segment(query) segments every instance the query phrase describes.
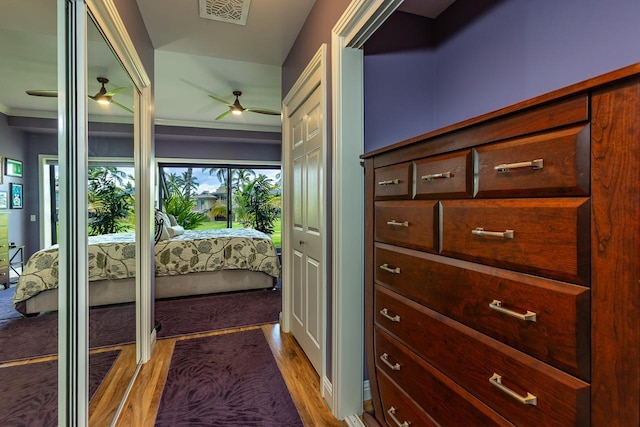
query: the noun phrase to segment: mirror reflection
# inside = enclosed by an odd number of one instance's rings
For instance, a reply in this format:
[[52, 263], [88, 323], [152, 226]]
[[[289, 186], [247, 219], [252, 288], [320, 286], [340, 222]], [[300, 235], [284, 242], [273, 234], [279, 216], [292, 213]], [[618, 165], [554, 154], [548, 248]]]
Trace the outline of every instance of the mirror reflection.
[[[60, 213], [58, 193], [57, 74], [56, 2], [42, 0], [3, 4], [0, 16], [0, 170], [0, 382], [6, 395], [12, 398], [0, 400], [0, 425], [57, 425], [57, 285], [58, 221]], [[91, 22], [88, 49], [89, 165], [87, 187], [89, 192], [87, 237], [91, 243], [97, 242], [96, 250], [89, 250], [90, 298], [89, 333], [89, 411], [90, 425], [109, 425], [136, 367], [135, 334], [135, 241], [133, 208], [135, 200], [133, 119], [134, 89], [129, 77], [96, 27]]]

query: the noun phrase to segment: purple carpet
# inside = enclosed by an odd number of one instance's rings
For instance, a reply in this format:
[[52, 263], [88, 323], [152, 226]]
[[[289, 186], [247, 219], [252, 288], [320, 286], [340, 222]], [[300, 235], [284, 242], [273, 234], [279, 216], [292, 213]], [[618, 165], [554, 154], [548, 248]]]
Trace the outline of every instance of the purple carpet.
[[[156, 301], [155, 306], [155, 319], [162, 324], [157, 338], [162, 338], [246, 326], [278, 322], [281, 309], [281, 290], [257, 290]], [[57, 313], [50, 313], [27, 318], [12, 318], [0, 320], [0, 362], [52, 355], [57, 353]], [[89, 330], [90, 348], [98, 348], [135, 342], [135, 309], [132, 304], [116, 306], [94, 308], [90, 310]]]
[[[4, 396], [0, 401], [0, 426], [57, 426], [57, 397], [58, 393], [57, 384], [57, 360], [0, 368], [0, 396]], [[116, 350], [89, 355], [89, 395], [91, 399], [114, 363], [120, 351]]]
[[268, 344], [261, 329], [177, 341], [155, 423], [156, 426], [193, 426], [294, 427], [303, 425]]
[[278, 322], [281, 309], [281, 290], [255, 290], [168, 300], [157, 300], [155, 306], [155, 319], [162, 325], [157, 337], [165, 338], [182, 335], [270, 323]]

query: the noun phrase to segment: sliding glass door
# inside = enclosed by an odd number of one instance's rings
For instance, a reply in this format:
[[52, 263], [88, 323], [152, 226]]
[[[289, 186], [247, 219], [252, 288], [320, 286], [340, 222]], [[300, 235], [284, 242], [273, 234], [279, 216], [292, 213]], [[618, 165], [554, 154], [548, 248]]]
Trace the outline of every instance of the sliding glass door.
[[[214, 165], [197, 163], [180, 164], [160, 163], [158, 168], [160, 180], [159, 205], [166, 211], [173, 214], [185, 211], [185, 206], [177, 207], [177, 203], [188, 204], [186, 209], [195, 220], [192, 229], [245, 228], [254, 228], [269, 234], [279, 249], [281, 242], [281, 169], [279, 165], [234, 165], [218, 164]], [[185, 220], [177, 222], [184, 224]]]

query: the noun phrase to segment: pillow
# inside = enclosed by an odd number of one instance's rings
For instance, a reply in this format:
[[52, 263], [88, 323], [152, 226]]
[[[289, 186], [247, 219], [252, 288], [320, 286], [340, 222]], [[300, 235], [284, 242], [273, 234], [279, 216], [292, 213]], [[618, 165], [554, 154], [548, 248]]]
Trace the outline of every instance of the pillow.
[[177, 225], [175, 226], [166, 227], [170, 238], [184, 234], [184, 229], [182, 226]]
[[155, 243], [158, 243], [159, 241], [166, 240], [170, 238], [167, 228], [169, 221], [165, 214], [160, 211], [156, 209], [155, 214], [155, 224], [154, 235]]
[[165, 213], [167, 216], [169, 220], [169, 225], [173, 227], [179, 225], [177, 222], [176, 218], [173, 215]]

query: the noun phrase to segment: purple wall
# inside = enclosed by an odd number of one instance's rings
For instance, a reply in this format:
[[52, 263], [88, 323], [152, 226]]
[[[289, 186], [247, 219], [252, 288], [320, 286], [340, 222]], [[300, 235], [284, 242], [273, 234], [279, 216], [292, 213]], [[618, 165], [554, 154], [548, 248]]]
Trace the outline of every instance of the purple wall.
[[[331, 46], [331, 31], [347, 7], [351, 2], [351, 0], [316, 0], [314, 5], [303, 26], [285, 61], [282, 65], [282, 97], [284, 98], [293, 86], [300, 75], [304, 70], [311, 59], [315, 54], [323, 43], [327, 43], [329, 49], [328, 52], [329, 60], [331, 56], [330, 50]], [[330, 73], [331, 67], [329, 62], [328, 67], [328, 78], [330, 82]]]
[[26, 182], [27, 171], [25, 161], [25, 156], [27, 152], [23, 134], [16, 130], [9, 127], [9, 118], [5, 115], [0, 113], [0, 151], [1, 161], [4, 163], [4, 157], [23, 161], [23, 178], [4, 176], [4, 164], [2, 170], [2, 184], [0, 184], [0, 190], [5, 191], [9, 194], [9, 183], [23, 183], [23, 209], [12, 209], [0, 210], [3, 212], [10, 212], [9, 219], [9, 241], [21, 245], [25, 243], [26, 229], [26, 216], [25, 212], [30, 208], [30, 202], [29, 197], [31, 189]]
[[[331, 31], [352, 0], [316, 0], [314, 5], [307, 19], [285, 61], [282, 66], [282, 98], [286, 96], [308, 64], [323, 43], [327, 43], [327, 91], [328, 95], [327, 104], [327, 128], [331, 129], [332, 122], [331, 97]], [[331, 356], [332, 348], [331, 344], [332, 294], [332, 284], [329, 282], [327, 292], [327, 324], [325, 328], [327, 335], [327, 369], [329, 373], [332, 369]], [[331, 150], [332, 140], [331, 131], [325, 136], [327, 143], [327, 159], [328, 169], [324, 172], [329, 180], [331, 176]], [[332, 222], [329, 216], [326, 226], [327, 245], [331, 247], [331, 238]], [[331, 277], [331, 255], [327, 254], [326, 261], [328, 277]], [[331, 213], [331, 194], [326, 194], [327, 211]]]
[[[605, 2], [598, 0], [540, 0], [533, 2], [525, 0], [511, 0], [498, 3], [444, 40], [424, 56], [430, 56], [434, 69], [433, 79], [423, 93], [417, 90], [405, 99], [410, 107], [423, 112], [425, 117], [433, 115], [433, 120], [414, 124], [415, 132], [409, 136], [405, 130], [407, 125], [390, 124], [385, 132], [380, 131], [379, 122], [394, 123], [387, 119], [387, 105], [396, 99], [392, 91], [383, 96], [384, 87], [397, 81], [401, 69], [392, 57], [385, 60], [377, 58], [366, 62], [365, 75], [377, 77], [366, 81], [365, 89], [367, 122], [365, 151], [369, 151], [527, 99], [640, 61], [640, 26], [636, 23], [640, 12], [640, 0], [616, 0]], [[406, 71], [402, 69], [405, 87], [412, 86]], [[420, 87], [423, 75], [414, 75], [415, 88]], [[455, 11], [456, 2], [447, 12]]]

